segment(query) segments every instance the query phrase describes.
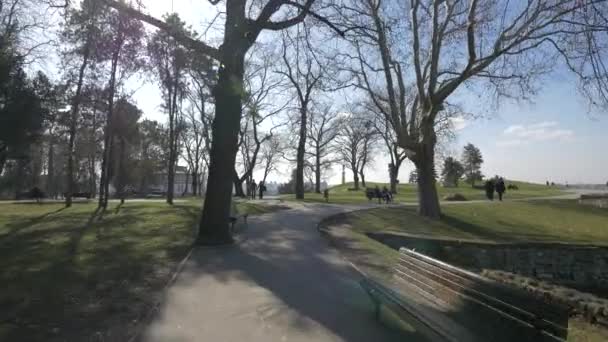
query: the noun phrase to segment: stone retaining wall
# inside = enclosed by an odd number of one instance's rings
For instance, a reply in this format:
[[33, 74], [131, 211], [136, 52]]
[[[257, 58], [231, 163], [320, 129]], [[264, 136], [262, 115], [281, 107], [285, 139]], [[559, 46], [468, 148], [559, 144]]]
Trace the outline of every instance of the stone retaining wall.
[[421, 239], [386, 233], [368, 233], [370, 237], [396, 249], [402, 247], [413, 248], [422, 253], [459, 266], [479, 271], [485, 269], [501, 270], [591, 292], [608, 294], [608, 248], [577, 246], [554, 244], [488, 244], [472, 242], [463, 242], [444, 240]]

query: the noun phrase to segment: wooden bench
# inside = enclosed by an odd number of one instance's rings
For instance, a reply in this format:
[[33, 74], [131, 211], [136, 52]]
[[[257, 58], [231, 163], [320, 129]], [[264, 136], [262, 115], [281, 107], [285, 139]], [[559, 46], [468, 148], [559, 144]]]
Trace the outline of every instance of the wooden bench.
[[[540, 299], [528, 292], [507, 286], [408, 249], [401, 248], [399, 260], [395, 268], [393, 289], [370, 279], [364, 279], [361, 284], [375, 302], [377, 315], [381, 306], [385, 305], [394, 313], [432, 341], [515, 341], [519, 342], [534, 341], [561, 342], [567, 339], [569, 312], [567, 307]], [[431, 310], [420, 305], [411, 305], [411, 296], [423, 298], [445, 310]]]

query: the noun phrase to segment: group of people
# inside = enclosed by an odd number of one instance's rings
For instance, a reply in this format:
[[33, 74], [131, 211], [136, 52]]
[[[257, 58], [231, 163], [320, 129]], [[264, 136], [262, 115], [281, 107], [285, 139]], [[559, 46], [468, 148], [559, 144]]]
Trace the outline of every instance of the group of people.
[[250, 198], [256, 200], [256, 195], [260, 194], [259, 195], [259, 199], [263, 199], [263, 195], [266, 191], [266, 187], [264, 183], [265, 182], [260, 181], [259, 184], [256, 184], [255, 180], [252, 180], [249, 187], [249, 195], [252, 197]]
[[367, 196], [370, 201], [374, 198], [377, 198], [379, 204], [383, 202], [387, 204], [392, 202], [393, 200], [393, 194], [385, 185], [382, 190], [377, 186], [372, 190], [373, 189], [369, 189], [365, 192]]
[[502, 201], [504, 193], [506, 192], [506, 188], [504, 180], [502, 177], [495, 177], [497, 178], [487, 180], [485, 184], [485, 189], [487, 198], [490, 200], [494, 200], [494, 193], [496, 192], [498, 195], [499, 200]]

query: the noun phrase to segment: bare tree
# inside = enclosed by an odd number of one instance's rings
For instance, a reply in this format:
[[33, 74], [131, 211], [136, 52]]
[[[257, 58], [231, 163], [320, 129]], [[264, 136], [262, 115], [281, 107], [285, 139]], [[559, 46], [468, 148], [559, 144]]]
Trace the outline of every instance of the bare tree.
[[83, 1], [81, 10], [73, 10], [67, 16], [66, 28], [63, 33], [64, 38], [66, 42], [76, 45], [75, 51], [70, 51], [69, 54], [76, 55], [80, 55], [82, 59], [78, 68], [75, 93], [72, 99], [71, 104], [69, 122], [68, 156], [66, 177], [67, 189], [65, 200], [65, 206], [69, 208], [72, 204], [72, 196], [75, 191], [74, 168], [74, 146], [76, 137], [80, 107], [82, 100], [81, 96], [86, 69], [89, 65], [92, 53], [95, 47], [95, 35], [99, 10], [98, 3], [91, 1]]
[[[281, 92], [282, 80], [278, 79], [272, 69], [274, 62], [271, 55], [266, 53], [263, 49], [257, 49], [261, 52], [256, 60], [248, 63], [245, 82], [246, 95], [244, 99], [244, 120], [241, 124], [241, 129], [239, 133], [239, 149], [241, 153], [243, 173], [239, 176], [235, 167], [234, 180], [235, 192], [236, 196], [243, 196], [242, 186], [245, 181], [248, 189], [253, 180], [253, 172], [259, 161], [258, 157], [262, 145], [273, 136], [273, 131], [282, 125], [273, 121], [276, 116], [282, 112], [289, 102], [287, 101], [283, 104], [277, 103]], [[270, 125], [266, 132], [262, 132], [261, 125]]]
[[[249, 7], [246, 0], [233, 0], [224, 2], [225, 23], [221, 48], [216, 48], [203, 41], [186, 36], [180, 32], [176, 32], [161, 21], [115, 0], [104, 0], [105, 3], [169, 33], [186, 47], [218, 61], [218, 78], [213, 93], [217, 115], [213, 123], [213, 144], [211, 150], [207, 191], [202, 214], [197, 242], [203, 244], [221, 244], [233, 242], [229, 229], [229, 220], [232, 191], [232, 179], [226, 176], [233, 172], [237, 152], [238, 134], [240, 125], [245, 56], [263, 30], [283, 30], [301, 23], [309, 15], [318, 20], [325, 20], [313, 10], [314, 0], [297, 1], [285, 0], [269, 0], [265, 2], [252, 2]], [[220, 4], [220, 0], [209, 0], [212, 5]]]
[[309, 148], [312, 152], [309, 153], [313, 159], [311, 166], [314, 176], [315, 192], [321, 193], [321, 176], [322, 170], [329, 168], [335, 162], [334, 158], [329, 158], [336, 151], [335, 139], [340, 132], [342, 121], [340, 117], [334, 112], [330, 106], [326, 106], [321, 109], [314, 109], [310, 111], [309, 126], [307, 131]]
[[276, 134], [274, 134], [263, 144], [261, 152], [261, 158], [260, 163], [263, 167], [263, 176], [262, 181], [265, 185], [268, 175], [273, 171], [277, 171], [279, 159], [280, 155], [284, 148], [281, 136]]
[[354, 189], [359, 190], [359, 178], [362, 174], [369, 157], [369, 146], [374, 133], [371, 121], [364, 117], [351, 114], [351, 117], [345, 119], [344, 123], [341, 127], [340, 132], [336, 139], [340, 156], [347, 166], [353, 173]]
[[[514, 2], [509, 0], [485, 2], [476, 0], [458, 1], [409, 0], [405, 6], [388, 1], [367, 0], [352, 2], [353, 7], [342, 7], [345, 24], [352, 28], [352, 41], [357, 52], [361, 76], [360, 80], [374, 103], [388, 102], [388, 110], [383, 111], [394, 130], [401, 147], [406, 150], [417, 169], [419, 214], [438, 219], [441, 213], [436, 188], [434, 157], [437, 140], [436, 122], [449, 103], [450, 96], [467, 84], [471, 85], [486, 81], [486, 86], [478, 89], [493, 89], [496, 97], [511, 96], [523, 98], [534, 91], [534, 79], [555, 69], [555, 57], [561, 56], [569, 68], [580, 77], [587, 90], [599, 95], [602, 102], [607, 103], [604, 91], [608, 75], [600, 62], [606, 48], [597, 43], [600, 35], [606, 32], [607, 3], [602, 1], [588, 5], [586, 1], [571, 0]], [[413, 80], [414, 101], [407, 107], [405, 100], [408, 80]], [[375, 90], [381, 86], [385, 90], [386, 98], [381, 98]], [[401, 16], [407, 10], [410, 17]]]
[[184, 129], [180, 130], [182, 144], [186, 151], [185, 158], [192, 178], [191, 183], [191, 191], [193, 195], [197, 195], [199, 192], [199, 186], [200, 174], [203, 168], [205, 150], [205, 137], [203, 124], [197, 115], [195, 109], [191, 107], [186, 107], [186, 115], [184, 115]]
[[293, 38], [288, 31], [283, 32], [283, 38], [282, 55], [284, 70], [277, 71], [287, 78], [296, 94], [297, 107], [299, 115], [298, 118], [299, 128], [296, 158], [296, 168], [295, 189], [296, 199], [303, 199], [305, 190], [304, 187], [304, 179], [305, 157], [308, 121], [309, 110], [312, 103], [314, 91], [320, 89], [320, 82], [323, 75], [323, 69], [314, 55], [314, 51], [309, 48], [309, 29], [304, 26], [303, 33], [298, 32]]

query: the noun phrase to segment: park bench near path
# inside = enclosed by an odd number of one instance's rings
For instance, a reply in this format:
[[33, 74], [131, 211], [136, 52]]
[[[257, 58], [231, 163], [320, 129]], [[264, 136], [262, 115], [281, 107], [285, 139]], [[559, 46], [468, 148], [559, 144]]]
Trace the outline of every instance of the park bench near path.
[[[551, 303], [519, 289], [512, 288], [405, 248], [401, 248], [399, 260], [395, 267], [393, 289], [367, 277], [359, 283], [374, 300], [378, 318], [382, 304], [406, 322], [412, 324], [431, 341], [540, 341], [555, 342], [567, 340], [569, 311], [565, 306], [555, 303]], [[446, 310], [429, 310], [423, 306], [412, 305], [406, 298], [418, 295], [427, 299]]]

